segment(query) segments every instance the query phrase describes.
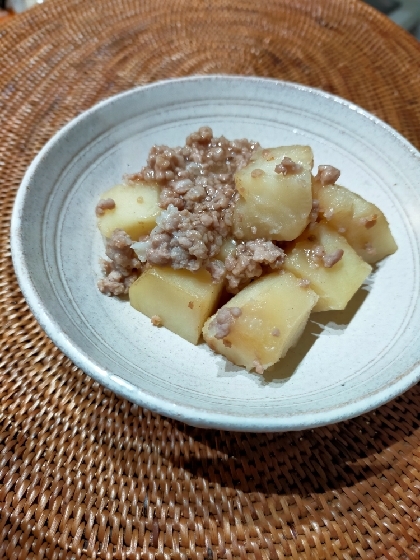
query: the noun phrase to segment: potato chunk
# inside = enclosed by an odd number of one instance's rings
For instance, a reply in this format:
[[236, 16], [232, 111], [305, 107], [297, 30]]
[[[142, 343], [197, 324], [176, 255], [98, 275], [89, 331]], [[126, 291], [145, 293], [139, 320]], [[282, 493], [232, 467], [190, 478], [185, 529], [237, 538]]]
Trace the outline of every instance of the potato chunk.
[[150, 318], [155, 317], [158, 322], [191, 343], [196, 344], [200, 338], [203, 325], [206, 320], [215, 310], [222, 288], [222, 282], [213, 284], [211, 276], [207, 271], [202, 269], [195, 273], [185, 270], [175, 270], [169, 267], [152, 267], [144, 272], [132, 285], [129, 290], [130, 305]]
[[259, 374], [282, 358], [291, 346], [297, 342], [307, 322], [311, 310], [319, 298], [312, 290], [301, 287], [299, 281], [293, 274], [286, 272], [274, 272], [255, 281], [235, 296], [205, 323], [203, 330], [204, 339], [213, 350], [223, 355], [235, 364], [250, 370], [254, 367]]
[[105, 210], [103, 214], [98, 216], [98, 226], [102, 234], [106, 237], [110, 237], [113, 231], [118, 228], [123, 230], [134, 240], [138, 240], [140, 236], [147, 235], [156, 226], [156, 218], [160, 213], [159, 201], [160, 189], [157, 184], [143, 183], [137, 183], [116, 185], [101, 195], [101, 200], [112, 199], [115, 203], [115, 208]]
[[307, 146], [289, 146], [276, 148], [260, 150], [253, 155], [248, 165], [235, 174], [236, 188], [241, 196], [235, 206], [233, 217], [233, 228], [234, 234], [238, 239], [251, 240], [258, 238], [264, 238], [268, 240], [293, 240], [303, 231], [307, 224], [312, 205], [311, 182], [311, 171], [313, 164], [313, 154], [311, 148]]
[[288, 251], [285, 259], [284, 268], [299, 277], [310, 282], [309, 286], [320, 296], [313, 311], [343, 310], [354, 294], [360, 287], [371, 271], [371, 266], [362, 260], [348, 243], [345, 238], [324, 224], [316, 224], [305, 232], [297, 241], [293, 249]]
[[339, 185], [333, 185], [321, 186], [318, 181], [313, 182], [313, 197], [319, 201], [320, 213], [321, 218], [345, 237], [354, 250], [367, 262], [372, 264], [395, 252], [398, 248], [390, 231], [389, 225], [384, 215], [379, 208], [358, 195]]

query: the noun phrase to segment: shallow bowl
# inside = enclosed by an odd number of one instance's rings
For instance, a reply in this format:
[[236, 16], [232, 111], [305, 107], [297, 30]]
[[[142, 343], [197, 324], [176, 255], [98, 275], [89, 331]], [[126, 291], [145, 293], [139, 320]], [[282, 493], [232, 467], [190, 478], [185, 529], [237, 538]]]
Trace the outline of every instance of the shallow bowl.
[[[161, 82], [131, 90], [96, 105], [63, 128], [41, 151], [26, 173], [18, 193], [12, 217], [12, 256], [21, 289], [37, 320], [56, 345], [91, 377], [132, 402], [195, 426], [248, 431], [279, 431], [303, 429], [333, 423], [364, 413], [396, 397], [420, 379], [420, 341], [419, 271], [420, 259], [420, 153], [394, 130], [352, 103], [317, 90], [295, 84], [256, 78], [207, 76]], [[95, 287], [100, 274], [98, 259], [104, 254], [103, 243], [96, 226], [95, 206], [101, 192], [142, 167], [152, 144], [183, 145], [186, 135], [203, 125], [210, 125], [216, 135], [257, 140], [265, 147], [292, 144], [309, 144], [315, 153], [315, 164], [332, 164], [341, 170], [340, 183], [379, 206], [386, 216], [399, 248], [397, 252], [379, 264], [363, 289], [356, 294], [346, 311], [313, 314], [300, 342], [286, 357], [262, 376], [245, 371], [212, 352], [204, 343], [194, 346], [165, 329], [152, 327], [149, 319], [132, 309], [126, 300], [104, 297]]]

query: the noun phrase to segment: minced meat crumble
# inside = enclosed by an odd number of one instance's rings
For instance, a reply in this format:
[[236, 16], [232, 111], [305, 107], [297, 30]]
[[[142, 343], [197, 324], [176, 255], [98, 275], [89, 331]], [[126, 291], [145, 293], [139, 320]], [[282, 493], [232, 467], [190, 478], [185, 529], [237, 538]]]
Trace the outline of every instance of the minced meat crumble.
[[254, 278], [261, 276], [265, 268], [273, 270], [280, 269], [284, 261], [284, 251], [271, 241], [265, 241], [261, 239], [240, 243], [237, 247], [235, 253], [227, 257], [225, 261], [227, 288], [231, 293], [236, 293], [244, 287]]
[[[198, 131], [188, 136], [184, 147], [152, 146], [146, 165], [139, 173], [128, 177], [128, 181], [157, 181], [161, 186], [160, 205], [163, 210], [157, 220], [157, 225], [147, 237], [133, 246], [141, 261], [156, 265], [169, 265], [176, 269], [183, 268], [194, 272], [205, 266], [212, 272], [215, 268], [210, 261], [217, 256], [224, 240], [231, 232], [233, 206], [238, 195], [235, 186], [234, 173], [247, 164], [253, 152], [260, 147], [258, 143], [243, 139], [230, 141], [223, 137], [214, 137], [211, 127], [201, 127]], [[215, 271], [215, 281], [220, 278], [220, 270]]]
[[102, 270], [104, 274], [104, 278], [100, 279], [98, 283], [99, 290], [106, 295], [113, 296], [118, 296], [127, 294], [130, 286], [139, 276], [144, 268], [144, 265], [140, 262], [132, 247], [133, 241], [123, 230], [117, 229], [112, 233], [110, 238], [106, 240], [105, 252], [109, 260], [101, 259]]
[[108, 198], [106, 199], [100, 199], [97, 205], [95, 210], [98, 217], [104, 215], [106, 210], [114, 209], [115, 207], [115, 202], [112, 198]]
[[210, 328], [214, 330], [214, 337], [218, 339], [223, 339], [228, 336], [231, 331], [231, 328], [236, 318], [240, 317], [242, 313], [241, 309], [237, 307], [226, 307], [218, 310], [213, 320], [210, 324]]
[[281, 162], [280, 164], [275, 167], [275, 172], [279, 174], [281, 174], [280, 173], [284, 175], [297, 173], [301, 172], [302, 168], [303, 167], [299, 164], [294, 162], [291, 158], [287, 157], [284, 157]]

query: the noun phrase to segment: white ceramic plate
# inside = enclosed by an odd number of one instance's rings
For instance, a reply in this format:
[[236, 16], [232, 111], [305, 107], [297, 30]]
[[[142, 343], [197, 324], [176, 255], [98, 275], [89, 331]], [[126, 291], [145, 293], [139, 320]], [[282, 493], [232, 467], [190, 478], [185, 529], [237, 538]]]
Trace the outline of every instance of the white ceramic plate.
[[[12, 255], [21, 288], [36, 318], [53, 342], [89, 375], [122, 396], [145, 407], [196, 426], [253, 431], [295, 430], [328, 424], [359, 415], [395, 397], [418, 381], [420, 374], [419, 246], [420, 242], [420, 154], [394, 130], [360, 108], [326, 93], [294, 84], [255, 78], [212, 76], [161, 82], [127, 92], [101, 103], [68, 124], [45, 146], [28, 170], [18, 193], [12, 220]], [[153, 328], [147, 318], [132, 309], [126, 301], [102, 296], [95, 287], [100, 273], [98, 259], [103, 253], [102, 240], [97, 230], [94, 209], [100, 193], [121, 180], [123, 175], [141, 169], [151, 144], [183, 145], [186, 135], [202, 125], [211, 125], [216, 135], [252, 138], [267, 147], [285, 144], [310, 144], [315, 152], [315, 165], [329, 163], [341, 169], [341, 183], [378, 205], [386, 215], [400, 250], [380, 264], [366, 287], [357, 294], [346, 312], [314, 314], [299, 345], [263, 376], [247, 372], [212, 353], [206, 345], [192, 345], [163, 328]]]

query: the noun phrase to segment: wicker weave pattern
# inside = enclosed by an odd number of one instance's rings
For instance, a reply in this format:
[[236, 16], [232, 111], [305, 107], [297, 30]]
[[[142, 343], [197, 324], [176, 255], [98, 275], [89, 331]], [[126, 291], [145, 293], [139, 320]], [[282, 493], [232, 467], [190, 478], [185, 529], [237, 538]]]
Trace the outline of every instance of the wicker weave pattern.
[[0, 25], [0, 373], [0, 558], [101, 559], [310, 559], [420, 559], [420, 390], [418, 386], [378, 411], [344, 423], [306, 432], [261, 435], [227, 433], [194, 429], [143, 410], [111, 394], [74, 367], [43, 334], [23, 300], [13, 272], [8, 241], [10, 215], [15, 193], [28, 164], [46, 141], [71, 118], [107, 96], [154, 80], [197, 73], [229, 73], [276, 77], [315, 86], [350, 99], [384, 119], [420, 148], [420, 48], [417, 42], [380, 15], [356, 0], [279, 0], [259, 3], [249, 0], [203, 2], [191, 0], [164, 1], [108, 0], [53, 0]]

